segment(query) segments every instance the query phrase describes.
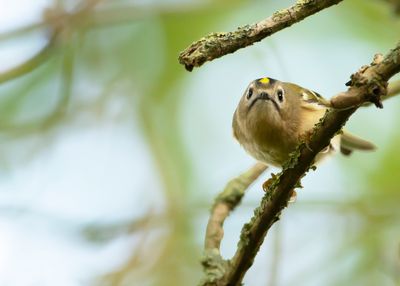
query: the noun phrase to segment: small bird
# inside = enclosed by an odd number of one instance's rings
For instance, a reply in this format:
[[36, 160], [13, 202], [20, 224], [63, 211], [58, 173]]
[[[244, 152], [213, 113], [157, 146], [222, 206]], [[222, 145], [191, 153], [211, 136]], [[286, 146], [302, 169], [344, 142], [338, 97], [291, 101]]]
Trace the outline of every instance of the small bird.
[[[329, 107], [329, 102], [317, 93], [292, 83], [284, 82], [265, 77], [251, 82], [244, 93], [234, 113], [232, 123], [234, 136], [247, 152], [257, 160], [270, 165], [281, 167], [289, 159], [289, 155], [320, 119]], [[375, 145], [343, 130], [341, 134], [335, 136], [331, 141], [330, 145], [318, 154], [315, 161], [317, 162], [335, 150], [339, 150], [345, 155], [351, 154], [353, 150], [375, 150]]]

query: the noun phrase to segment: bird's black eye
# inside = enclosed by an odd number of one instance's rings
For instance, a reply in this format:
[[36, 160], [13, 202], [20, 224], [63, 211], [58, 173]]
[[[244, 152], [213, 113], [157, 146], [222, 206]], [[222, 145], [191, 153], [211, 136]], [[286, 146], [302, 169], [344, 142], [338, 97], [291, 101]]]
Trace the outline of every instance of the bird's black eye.
[[247, 99], [250, 99], [252, 97], [253, 93], [253, 89], [251, 87], [248, 91], [247, 96], [246, 95]]
[[283, 88], [282, 90], [281, 88], [277, 90], [277, 96], [279, 101], [282, 102], [283, 100], [284, 93]]

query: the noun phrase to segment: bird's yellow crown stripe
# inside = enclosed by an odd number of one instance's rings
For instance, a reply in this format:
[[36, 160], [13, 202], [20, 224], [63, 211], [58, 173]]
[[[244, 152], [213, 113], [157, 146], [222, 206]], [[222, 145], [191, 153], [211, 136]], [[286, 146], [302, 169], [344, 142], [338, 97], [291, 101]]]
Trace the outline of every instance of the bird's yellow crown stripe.
[[263, 84], [268, 84], [270, 81], [271, 80], [267, 77], [265, 77], [259, 80], [259, 82]]

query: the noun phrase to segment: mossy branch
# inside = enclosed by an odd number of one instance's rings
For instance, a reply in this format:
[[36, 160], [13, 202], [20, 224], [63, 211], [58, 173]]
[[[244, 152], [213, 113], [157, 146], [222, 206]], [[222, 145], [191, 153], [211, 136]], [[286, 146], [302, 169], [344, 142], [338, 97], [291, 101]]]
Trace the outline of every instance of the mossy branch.
[[333, 5], [337, 4], [344, 0], [298, 0], [295, 5], [283, 10], [275, 12], [273, 15], [255, 24], [243, 26], [232, 32], [216, 33], [212, 33], [193, 43], [179, 54], [179, 62], [184, 65], [189, 72], [195, 67], [199, 67], [207, 61], [211, 61], [227, 54], [231, 53], [260, 41], [265, 38], [310, 16], [320, 11]]
[[205, 240], [205, 250], [216, 249], [219, 251], [221, 241], [223, 237], [223, 223], [227, 217], [241, 201], [247, 189], [267, 168], [266, 164], [257, 163], [247, 171], [228, 182], [225, 188], [217, 197], [211, 210], [211, 215], [208, 222]]
[[220, 244], [223, 238], [223, 225], [225, 220], [229, 215], [241, 201], [247, 189], [268, 167], [262, 163], [258, 163], [237, 177], [229, 181], [222, 192], [217, 197], [211, 210], [211, 214], [207, 226], [205, 240], [205, 251], [202, 263], [206, 277], [201, 283], [201, 285], [215, 285], [214, 282], [219, 280], [224, 275], [228, 263], [224, 260], [220, 254]]
[[382, 100], [386, 100], [390, 98], [391, 98], [400, 94], [400, 80], [398, 80], [396, 81], [390, 82], [388, 86], [388, 91], [386, 96], [382, 98], [384, 99]]

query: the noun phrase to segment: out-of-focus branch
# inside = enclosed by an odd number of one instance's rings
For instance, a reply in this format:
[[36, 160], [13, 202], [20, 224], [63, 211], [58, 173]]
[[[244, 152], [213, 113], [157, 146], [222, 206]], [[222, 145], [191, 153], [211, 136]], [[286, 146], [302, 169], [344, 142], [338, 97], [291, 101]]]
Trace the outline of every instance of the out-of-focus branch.
[[133, 220], [115, 223], [95, 223], [88, 225], [86, 225], [80, 230], [84, 237], [92, 242], [98, 242], [102, 243], [107, 242], [121, 235], [124, 235], [159, 227], [165, 224], [165, 219], [168, 214], [164, 213], [156, 214], [152, 211], [140, 217]]
[[384, 0], [387, 2], [392, 5], [394, 12], [398, 15], [400, 15], [400, 0]]
[[203, 285], [207, 285], [211, 282], [219, 278], [224, 271], [225, 264], [220, 254], [220, 244], [224, 234], [223, 227], [224, 221], [241, 201], [247, 189], [267, 168], [266, 164], [258, 163], [237, 177], [228, 182], [223, 191], [217, 197], [211, 210], [211, 214], [207, 226], [205, 240], [205, 253], [202, 262], [204, 268], [204, 272], [208, 274], [206, 278], [203, 282]]
[[341, 0], [298, 0], [295, 5], [283, 10], [275, 12], [272, 16], [252, 25], [248, 25], [238, 28], [236, 31], [223, 33], [212, 33], [191, 44], [191, 45], [179, 54], [179, 62], [184, 65], [189, 72], [195, 67], [199, 67], [207, 61], [211, 61], [227, 54], [235, 52], [237, 50], [253, 44], [263, 39], [312, 15], [324, 9], [343, 1]]
[[390, 82], [388, 86], [388, 90], [387, 94], [383, 99], [385, 100], [398, 95], [400, 94], [400, 80], [396, 80], [398, 81]]
[[[64, 37], [68, 37], [73, 29], [77, 26], [81, 25], [86, 19], [85, 15], [101, 0], [88, 0], [82, 2], [82, 4], [77, 7], [76, 11], [69, 13], [57, 7], [45, 10], [42, 23], [34, 24], [30, 28], [25, 26], [21, 31], [17, 30], [16, 32], [27, 32], [43, 26], [48, 26], [51, 30], [50, 34], [51, 34], [49, 41], [43, 48], [27, 60], [11, 69], [0, 74], [0, 84], [26, 74], [32, 71], [42, 64], [45, 63], [60, 40], [65, 40]], [[3, 37], [10, 37], [9, 33], [0, 36], [0, 40]]]
[[30, 24], [20, 27], [1, 33], [0, 34], [0, 41], [4, 41], [19, 37], [38, 30], [44, 28], [46, 25], [44, 21], [40, 21], [35, 23]]
[[53, 49], [56, 45], [57, 34], [53, 34], [48, 43], [38, 52], [30, 58], [22, 63], [11, 69], [7, 71], [0, 74], [0, 84], [5, 82], [16, 78], [28, 73], [32, 71], [45, 62], [50, 56]]
[[219, 251], [221, 241], [223, 237], [223, 224], [228, 215], [231, 213], [240, 202], [249, 186], [267, 169], [266, 164], [258, 163], [249, 169], [249, 170], [228, 182], [228, 183], [222, 192], [217, 197], [211, 211], [211, 215], [208, 222], [205, 241], [205, 249], [218, 249]]
[[[391, 82], [388, 84], [387, 93], [386, 95], [382, 97], [382, 100], [386, 100], [393, 97], [400, 95], [400, 80], [396, 80], [396, 81]], [[363, 107], [367, 107], [371, 105], [371, 102], [368, 102], [363, 104]]]

